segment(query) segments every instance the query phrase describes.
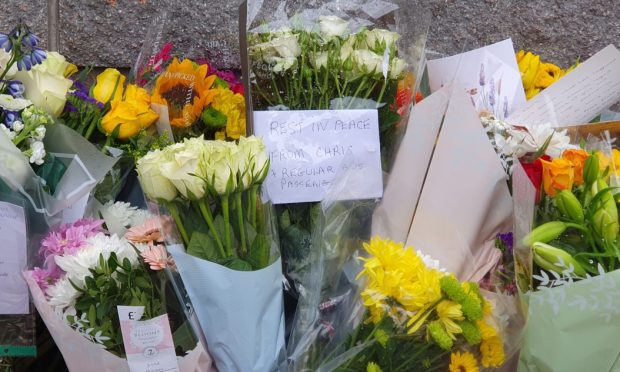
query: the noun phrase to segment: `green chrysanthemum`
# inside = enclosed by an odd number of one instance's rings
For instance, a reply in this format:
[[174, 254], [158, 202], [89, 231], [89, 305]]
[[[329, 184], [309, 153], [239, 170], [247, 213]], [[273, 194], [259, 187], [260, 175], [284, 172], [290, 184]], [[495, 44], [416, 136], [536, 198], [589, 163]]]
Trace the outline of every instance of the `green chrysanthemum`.
[[461, 327], [463, 336], [469, 345], [476, 345], [480, 343], [482, 339], [480, 330], [476, 325], [468, 321], [463, 321], [457, 323]]
[[453, 341], [443, 327], [438, 321], [432, 321], [428, 326], [428, 330], [432, 339], [437, 343], [439, 347], [445, 350], [450, 350], [453, 345]]

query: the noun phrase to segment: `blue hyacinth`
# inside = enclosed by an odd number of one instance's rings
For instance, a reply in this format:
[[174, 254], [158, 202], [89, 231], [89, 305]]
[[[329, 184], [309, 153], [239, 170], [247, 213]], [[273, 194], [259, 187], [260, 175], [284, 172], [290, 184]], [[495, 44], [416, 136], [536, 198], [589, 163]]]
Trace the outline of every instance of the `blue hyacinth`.
[[13, 81], [9, 81], [7, 85], [9, 94], [15, 98], [23, 98], [23, 95], [25, 91], [25, 87], [24, 86], [20, 81], [14, 80]]
[[9, 53], [12, 49], [12, 41], [10, 37], [9, 39], [9, 35], [4, 34], [0, 34], [0, 48], [4, 49], [6, 51], [5, 52]]

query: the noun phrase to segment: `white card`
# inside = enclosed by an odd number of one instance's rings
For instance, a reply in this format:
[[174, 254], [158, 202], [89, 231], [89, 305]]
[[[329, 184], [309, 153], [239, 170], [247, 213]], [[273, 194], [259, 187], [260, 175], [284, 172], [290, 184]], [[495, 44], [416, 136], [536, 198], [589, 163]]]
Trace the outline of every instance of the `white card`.
[[258, 111], [254, 113], [254, 133], [263, 139], [270, 157], [270, 171], [264, 183], [266, 190], [274, 204], [309, 202], [321, 201], [332, 185], [336, 177], [349, 176], [354, 179], [356, 173], [364, 175], [364, 181], [349, 185], [351, 189], [341, 198], [349, 198], [352, 194], [357, 199], [370, 199], [382, 196], [383, 188], [377, 110], [309, 110], [307, 111]]
[[0, 314], [29, 314], [29, 294], [27, 285], [22, 276], [21, 272], [27, 268], [27, 236], [26, 223], [24, 209], [20, 206], [6, 202], [0, 201], [0, 239], [2, 243], [0, 247], [0, 295]]
[[530, 100], [527, 105], [510, 117], [509, 121], [516, 125], [524, 125], [529, 127], [548, 123], [555, 127], [560, 127], [588, 123], [604, 110], [620, 100], [620, 52], [612, 44], [605, 48], [581, 64], [575, 69]]
[[508, 117], [514, 112], [525, 105], [526, 99], [511, 38], [506, 40], [484, 47], [453, 56], [428, 61], [427, 66], [431, 91], [435, 92], [443, 86], [455, 83], [466, 88], [478, 111], [486, 110], [493, 113], [500, 118]]
[[172, 372], [179, 371], [174, 345], [167, 314], [162, 315], [152, 319], [141, 321], [140, 320], [144, 312], [144, 306], [117, 306], [125, 350], [129, 367], [131, 372], [152, 372], [156, 371], [167, 372]]

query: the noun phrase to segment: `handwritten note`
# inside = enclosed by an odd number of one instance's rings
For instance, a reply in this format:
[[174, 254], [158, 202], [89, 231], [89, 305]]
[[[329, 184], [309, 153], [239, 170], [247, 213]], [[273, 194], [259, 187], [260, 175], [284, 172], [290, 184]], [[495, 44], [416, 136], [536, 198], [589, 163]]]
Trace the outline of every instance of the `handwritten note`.
[[602, 111], [620, 100], [620, 52], [613, 45], [609, 45], [552, 85], [540, 93], [525, 106], [507, 120], [516, 125], [534, 126], [549, 123], [555, 127], [586, 123], [592, 120]]
[[21, 274], [22, 270], [27, 269], [27, 238], [26, 223], [24, 209], [20, 206], [5, 202], [0, 202], [0, 239], [2, 243], [0, 247], [0, 295], [0, 314], [29, 314], [29, 295], [27, 284], [23, 279]]
[[349, 176], [351, 172], [364, 173], [364, 181], [350, 185], [355, 191], [348, 190], [347, 195], [353, 195], [358, 199], [381, 197], [383, 190], [377, 110], [319, 110], [315, 111], [258, 111], [254, 113], [254, 130], [256, 135], [261, 137], [267, 146], [271, 163], [269, 174], [264, 184], [274, 204], [320, 201], [330, 189], [336, 177]]

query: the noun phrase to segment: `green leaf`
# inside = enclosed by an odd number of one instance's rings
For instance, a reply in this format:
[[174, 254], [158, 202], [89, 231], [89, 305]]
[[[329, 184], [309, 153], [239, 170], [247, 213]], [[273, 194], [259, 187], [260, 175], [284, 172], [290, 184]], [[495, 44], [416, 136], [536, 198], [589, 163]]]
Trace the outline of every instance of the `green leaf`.
[[249, 263], [239, 258], [235, 257], [229, 260], [227, 265], [226, 266], [231, 269], [233, 270], [242, 271], [252, 271], [252, 265]]
[[252, 266], [254, 270], [259, 270], [265, 267], [269, 264], [270, 252], [270, 239], [264, 234], [258, 234], [254, 240], [247, 260]]
[[219, 252], [219, 250], [215, 241], [210, 235], [200, 232], [194, 232], [191, 237], [189, 244], [188, 243], [187, 253], [193, 256], [206, 260], [214, 262], [222, 258]]
[[97, 323], [96, 308], [94, 304], [91, 304], [89, 308], [87, 317], [90, 323], [90, 327], [94, 327]]
[[138, 287], [146, 289], [150, 289], [152, 287], [151, 282], [143, 277], [139, 276], [135, 278], [135, 282]]
[[131, 263], [129, 259], [128, 258], [124, 258], [122, 265], [123, 269], [128, 272], [131, 271]]

